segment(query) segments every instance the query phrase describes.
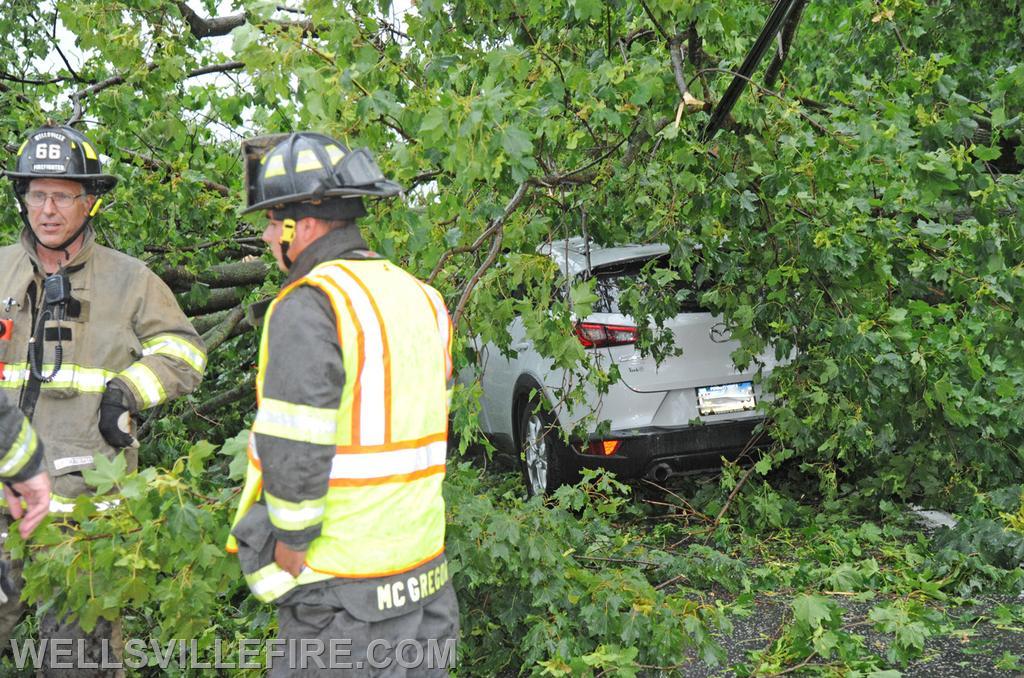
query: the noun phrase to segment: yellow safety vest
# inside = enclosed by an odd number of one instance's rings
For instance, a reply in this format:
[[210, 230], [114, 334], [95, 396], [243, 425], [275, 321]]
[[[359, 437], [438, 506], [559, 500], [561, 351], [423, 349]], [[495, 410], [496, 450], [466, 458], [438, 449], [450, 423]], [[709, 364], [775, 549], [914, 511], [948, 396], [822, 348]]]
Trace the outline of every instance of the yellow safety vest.
[[[261, 600], [272, 601], [295, 586], [331, 578], [373, 578], [405, 573], [439, 556], [444, 550], [445, 516], [442, 483], [445, 474], [448, 411], [447, 382], [451, 375], [451, 322], [440, 293], [386, 260], [340, 260], [323, 263], [281, 291], [268, 310], [262, 336], [256, 386], [259, 411], [252, 432], [293, 440], [336, 445], [327, 494], [323, 499], [295, 503], [264, 497], [275, 524], [301, 529], [321, 521], [321, 534], [308, 547], [303, 573], [295, 579], [272, 563], [246, 576], [252, 590]], [[293, 404], [263, 397], [263, 386], [268, 360], [268, 328], [277, 303], [300, 285], [312, 285], [326, 294], [334, 311], [346, 378], [337, 411]], [[254, 435], [250, 435], [246, 480], [234, 524], [262, 497], [262, 472]], [[234, 537], [229, 537], [228, 551], [238, 550]], [[317, 368], [314, 364], [298, 367], [298, 371]]]

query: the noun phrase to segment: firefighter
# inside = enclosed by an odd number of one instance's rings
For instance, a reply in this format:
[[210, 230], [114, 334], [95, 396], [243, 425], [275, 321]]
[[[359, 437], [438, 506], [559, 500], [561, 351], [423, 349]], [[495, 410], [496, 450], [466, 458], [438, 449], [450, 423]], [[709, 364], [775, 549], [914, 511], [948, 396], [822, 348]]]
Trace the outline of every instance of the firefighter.
[[[268, 309], [263, 326], [257, 380], [258, 411], [250, 435], [248, 471], [228, 548], [237, 552], [248, 584], [258, 600], [276, 603], [285, 657], [274, 662], [269, 675], [350, 675], [331, 658], [391, 667], [378, 675], [402, 675], [399, 658], [387, 655], [404, 641], [454, 645], [458, 630], [458, 607], [444, 552], [445, 507], [441, 489], [445, 471], [451, 323], [439, 292], [370, 250], [355, 221], [366, 213], [362, 198], [396, 196], [402, 187], [384, 177], [368, 149], [351, 150], [332, 138], [317, 133], [296, 133], [244, 142], [248, 212], [263, 211], [268, 221], [263, 236], [288, 279]], [[321, 649], [322, 674], [309, 658], [294, 655], [300, 647]], [[420, 666], [408, 675], [447, 675], [447, 667]], [[332, 656], [332, 644], [340, 643], [346, 654]]]
[[[200, 381], [206, 364], [205, 347], [167, 286], [139, 260], [97, 243], [92, 221], [117, 178], [103, 172], [98, 149], [83, 133], [70, 127], [49, 124], [30, 133], [18, 151], [13, 170], [7, 171], [24, 225], [19, 243], [0, 248], [0, 322], [8, 330], [0, 345], [0, 389], [12, 396], [46, 442], [44, 459], [52, 481], [51, 511], [71, 511], [76, 497], [95, 492], [84, 482], [82, 472], [95, 467], [95, 459], [125, 454], [129, 473], [137, 468], [137, 449], [132, 414], [192, 391]], [[92, 634], [85, 634], [76, 624], [47, 613], [39, 623], [42, 638], [80, 638], [98, 653], [104, 639], [119, 635], [118, 624], [100, 620]], [[16, 597], [0, 608], [0, 635], [9, 634], [21, 611]], [[76, 669], [76, 676], [105, 675], [103, 670]]]
[[[14, 519], [21, 519], [18, 532], [26, 540], [49, 512], [50, 492], [50, 482], [43, 466], [43, 446], [26, 418], [0, 394], [0, 482], [4, 482], [4, 497]], [[11, 565], [9, 561], [0, 558], [0, 604], [4, 604], [16, 592], [9, 575]], [[9, 640], [5, 636], [0, 640], [5, 646]]]
[[[49, 512], [50, 494], [50, 481], [43, 465], [43, 445], [25, 417], [0, 392], [0, 482], [4, 482], [4, 494], [12, 515], [16, 520], [20, 518], [19, 532], [23, 538], [27, 538]], [[8, 591], [0, 587], [0, 603], [5, 602]]]

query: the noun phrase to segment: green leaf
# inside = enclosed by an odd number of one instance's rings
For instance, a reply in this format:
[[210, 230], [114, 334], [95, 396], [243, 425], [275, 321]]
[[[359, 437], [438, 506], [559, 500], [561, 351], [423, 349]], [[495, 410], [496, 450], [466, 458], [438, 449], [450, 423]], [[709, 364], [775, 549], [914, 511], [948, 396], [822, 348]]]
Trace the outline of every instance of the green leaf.
[[198, 477], [203, 473], [204, 460], [211, 456], [218, 449], [214, 445], [205, 440], [201, 440], [192, 446], [189, 451], [187, 466], [189, 471], [193, 476]]
[[584, 21], [597, 18], [599, 17], [603, 7], [601, 0], [570, 0], [570, 5], [573, 7], [576, 18]]
[[822, 623], [831, 619], [833, 603], [821, 596], [806, 594], [801, 594], [796, 597], [792, 603], [794, 618], [812, 628], [822, 627]]
[[985, 161], [992, 161], [997, 159], [1002, 155], [1002, 151], [999, 147], [991, 146], [974, 146], [972, 150], [973, 154], [979, 159]]
[[511, 158], [519, 158], [532, 153], [533, 147], [531, 137], [525, 132], [516, 126], [511, 126], [504, 131], [502, 135], [502, 147], [508, 154]]
[[98, 454], [94, 456], [95, 469], [85, 469], [82, 474], [85, 482], [96, 488], [97, 494], [105, 494], [124, 480], [127, 469], [127, 463], [123, 453], [119, 453], [112, 461], [103, 455]]
[[448, 118], [448, 111], [438, 108], [431, 108], [422, 119], [419, 130], [420, 134], [442, 129], [446, 126]]
[[249, 430], [243, 430], [238, 433], [232, 438], [228, 439], [221, 448], [219, 454], [229, 455], [232, 459], [229, 465], [229, 478], [236, 481], [244, 478], [248, 463], [247, 452], [250, 434]]

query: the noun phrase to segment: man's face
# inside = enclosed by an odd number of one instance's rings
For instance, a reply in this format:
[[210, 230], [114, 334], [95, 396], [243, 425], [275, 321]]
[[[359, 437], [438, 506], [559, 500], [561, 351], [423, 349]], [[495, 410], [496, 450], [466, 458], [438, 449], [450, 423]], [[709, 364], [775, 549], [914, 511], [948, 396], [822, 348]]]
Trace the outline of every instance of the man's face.
[[[287, 251], [288, 256], [293, 263], [297, 258], [309, 245], [326, 232], [325, 228], [318, 220], [308, 217], [302, 217], [296, 221], [293, 238]], [[285, 265], [281, 250], [280, 238], [284, 227], [283, 220], [275, 219], [272, 211], [266, 211], [268, 223], [262, 234], [262, 240], [269, 244], [280, 269], [285, 272], [289, 270]]]
[[271, 211], [266, 212], [267, 220], [267, 225], [262, 234], [262, 240], [269, 245], [280, 270], [287, 272], [288, 268], [284, 262], [281, 250], [280, 239], [283, 228], [282, 222], [273, 218]]
[[[34, 206], [28, 202], [28, 197], [26, 193], [26, 205], [29, 223], [37, 239], [44, 244], [51, 247], [58, 247], [76, 232], [83, 223], [96, 200], [96, 196], [86, 195], [83, 186], [79, 182], [62, 179], [31, 179], [27, 193], [46, 195], [42, 205]], [[56, 202], [62, 196], [76, 196], [68, 207], [57, 206]]]

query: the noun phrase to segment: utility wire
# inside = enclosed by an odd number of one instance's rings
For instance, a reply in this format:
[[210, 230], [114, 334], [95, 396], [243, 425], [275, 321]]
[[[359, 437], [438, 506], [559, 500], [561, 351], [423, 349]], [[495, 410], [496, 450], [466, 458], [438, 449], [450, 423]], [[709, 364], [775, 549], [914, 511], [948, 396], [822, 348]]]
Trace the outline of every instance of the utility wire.
[[713, 138], [727, 118], [763, 57], [770, 47], [794, 5], [798, 4], [800, 0], [777, 0], [777, 1], [760, 34], [722, 98], [718, 103], [701, 135], [701, 141], [706, 142]]

